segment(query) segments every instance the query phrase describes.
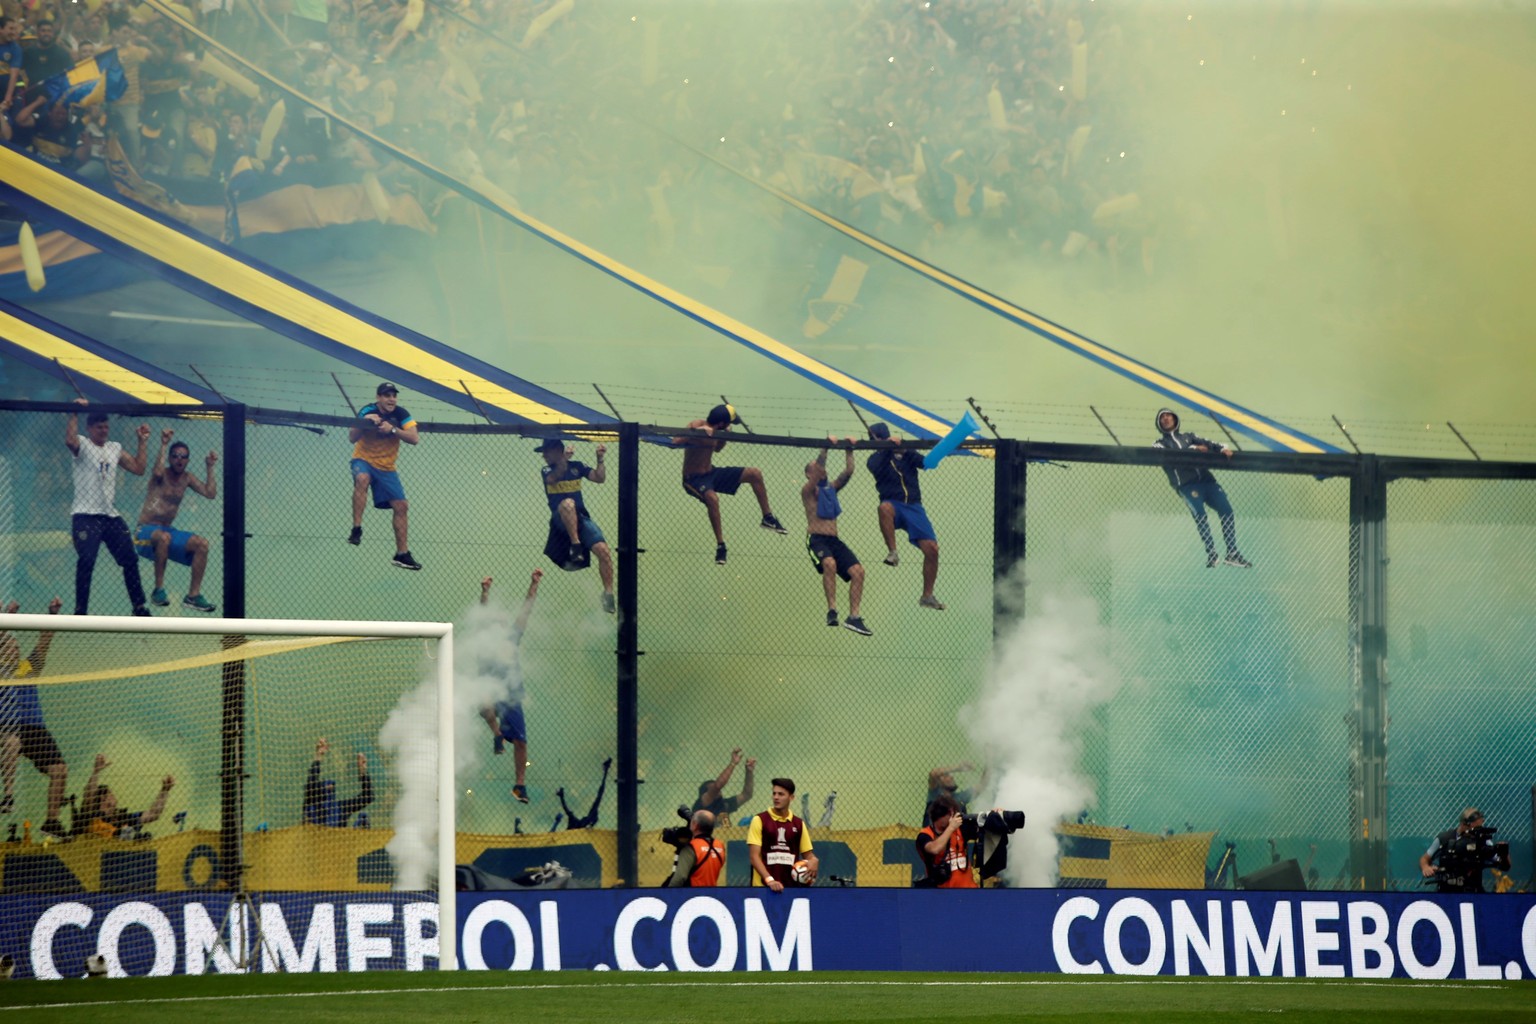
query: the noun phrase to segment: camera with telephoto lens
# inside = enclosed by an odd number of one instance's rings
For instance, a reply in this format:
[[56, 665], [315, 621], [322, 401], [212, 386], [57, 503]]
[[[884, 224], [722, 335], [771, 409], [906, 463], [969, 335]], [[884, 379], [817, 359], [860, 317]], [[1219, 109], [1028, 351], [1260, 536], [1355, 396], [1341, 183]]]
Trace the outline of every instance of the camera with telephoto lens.
[[689, 808], [685, 805], [679, 805], [676, 809], [676, 814], [684, 821], [683, 825], [662, 829], [660, 835], [661, 841], [679, 849], [688, 845], [692, 838], [692, 834], [690, 826], [692, 814]]
[[1012, 833], [1025, 825], [1025, 813], [1017, 810], [996, 810], [977, 815], [965, 815], [961, 817], [964, 825], [979, 831], [985, 831], [1002, 834]]

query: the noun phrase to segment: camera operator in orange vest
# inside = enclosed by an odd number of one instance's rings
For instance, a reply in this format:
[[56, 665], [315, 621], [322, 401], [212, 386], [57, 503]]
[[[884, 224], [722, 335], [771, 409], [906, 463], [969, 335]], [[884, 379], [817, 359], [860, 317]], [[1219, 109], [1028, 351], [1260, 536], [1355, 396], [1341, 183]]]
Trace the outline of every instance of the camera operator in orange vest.
[[725, 848], [714, 838], [715, 816], [709, 811], [699, 810], [692, 815], [689, 825], [691, 838], [688, 844], [680, 848], [676, 868], [664, 887], [714, 887], [718, 885], [725, 861]]
[[916, 884], [923, 887], [938, 888], [978, 888], [967, 852], [969, 840], [974, 838], [974, 826], [967, 830], [962, 807], [951, 795], [943, 794], [930, 803], [929, 816], [931, 823], [920, 831], [915, 840], [918, 855], [927, 871], [926, 878]]

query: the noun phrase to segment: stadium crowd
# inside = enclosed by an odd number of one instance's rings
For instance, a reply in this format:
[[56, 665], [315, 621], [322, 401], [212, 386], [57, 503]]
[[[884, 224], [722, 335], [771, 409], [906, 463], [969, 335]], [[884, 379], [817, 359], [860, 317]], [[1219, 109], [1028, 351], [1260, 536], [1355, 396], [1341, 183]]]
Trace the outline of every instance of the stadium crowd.
[[[1065, 0], [917, 0], [811, 9], [801, 5], [639, 10], [527, 0], [261, 0], [233, 5], [207, 0], [195, 8], [171, 6], [263, 71], [461, 180], [490, 182], [536, 212], [554, 196], [592, 206], [670, 201], [679, 230], [689, 230], [688, 209], [705, 198], [683, 140], [900, 244], [917, 247], [946, 231], [973, 232], [1067, 259], [1120, 252], [1150, 233], [1136, 191], [1133, 137], [1114, 100], [1125, 91], [1120, 28], [1101, 5]], [[356, 183], [373, 173], [387, 191], [411, 192], [436, 217], [452, 192], [290, 97], [276, 114], [279, 92], [141, 3], [6, 0], [0, 72], [20, 64], [5, 109], [4, 139], [87, 179], [107, 180], [107, 139], [114, 136], [134, 169], [185, 204], [221, 203], [294, 184]], [[112, 49], [127, 81], [120, 96], [86, 106], [49, 105], [41, 81]], [[714, 37], [748, 31], [757, 39], [759, 60], [706, 62]], [[638, 139], [621, 153], [603, 150], [601, 139]]]

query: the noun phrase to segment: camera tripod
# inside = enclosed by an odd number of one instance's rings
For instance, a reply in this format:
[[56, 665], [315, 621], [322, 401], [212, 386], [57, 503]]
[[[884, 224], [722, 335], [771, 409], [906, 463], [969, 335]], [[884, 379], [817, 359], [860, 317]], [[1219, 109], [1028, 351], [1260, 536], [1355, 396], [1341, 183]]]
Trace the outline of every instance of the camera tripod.
[[259, 964], [274, 964], [279, 971], [283, 970], [282, 963], [274, 954], [265, 936], [261, 920], [259, 899], [251, 892], [242, 888], [231, 897], [214, 942], [206, 952], [203, 966], [205, 972], [211, 966], [216, 955], [221, 952], [233, 962], [237, 973], [257, 973]]

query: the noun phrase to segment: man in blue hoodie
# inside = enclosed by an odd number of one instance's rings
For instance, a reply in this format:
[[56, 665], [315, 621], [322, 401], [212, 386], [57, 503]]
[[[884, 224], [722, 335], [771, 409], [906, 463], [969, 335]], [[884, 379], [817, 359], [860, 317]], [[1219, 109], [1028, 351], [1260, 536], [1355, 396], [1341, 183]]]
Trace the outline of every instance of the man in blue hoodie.
[[[1220, 560], [1231, 566], [1249, 569], [1252, 565], [1241, 553], [1237, 544], [1233, 511], [1225, 492], [1210, 471], [1202, 467], [1189, 468], [1164, 466], [1170, 483], [1188, 505], [1207, 553], [1207, 568], [1215, 567]], [[1153, 444], [1160, 448], [1177, 450], [1184, 449], [1206, 452], [1214, 449], [1230, 459], [1234, 453], [1232, 449], [1194, 434], [1179, 432], [1180, 419], [1172, 409], [1159, 409], [1155, 422], [1161, 437]], [[1206, 510], [1207, 506], [1215, 510], [1221, 522], [1227, 552], [1224, 560], [1219, 557], [1210, 531]]]

